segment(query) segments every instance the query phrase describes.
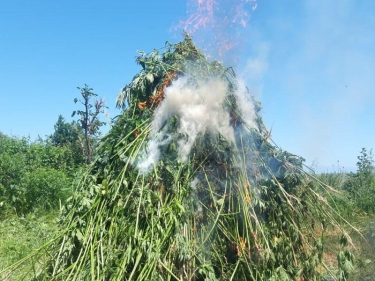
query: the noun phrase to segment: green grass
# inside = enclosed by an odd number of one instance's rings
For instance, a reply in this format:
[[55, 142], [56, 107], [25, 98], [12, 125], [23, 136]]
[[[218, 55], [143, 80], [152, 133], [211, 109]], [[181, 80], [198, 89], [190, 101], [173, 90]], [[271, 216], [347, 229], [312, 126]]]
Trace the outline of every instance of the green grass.
[[[19, 217], [15, 214], [10, 212], [0, 215], [0, 272], [4, 269], [29, 255], [36, 249], [40, 248], [48, 239], [54, 235], [57, 229], [56, 220], [59, 215], [58, 211], [40, 213], [38, 212], [31, 213], [24, 217]], [[0, 276], [0, 280], [21, 280], [20, 276], [25, 274], [25, 268], [22, 263], [13, 274], [12, 272], [12, 278], [5, 276]]]
[[[350, 224], [360, 231], [358, 233], [351, 228], [346, 228], [351, 237], [353, 244], [350, 248], [355, 257], [354, 267], [349, 277], [348, 281], [358, 281], [365, 280], [370, 281], [375, 280], [375, 222], [375, 215], [366, 213], [358, 207], [355, 201], [351, 199], [350, 193], [343, 189], [344, 183], [348, 180], [349, 176], [341, 172], [336, 173], [326, 173], [318, 175], [318, 178], [327, 184], [335, 188], [339, 193], [328, 199], [331, 205], [334, 205], [340, 216], [347, 220]], [[338, 233], [334, 230], [326, 232], [324, 245], [326, 253], [324, 258], [326, 263], [329, 267], [331, 269], [337, 268], [337, 253], [340, 248], [339, 242], [337, 238]]]
[[353, 232], [351, 234], [355, 248], [354, 247], [352, 251], [355, 256], [354, 270], [349, 279], [353, 281], [364, 280], [372, 281], [375, 280], [375, 238], [375, 215], [358, 215], [353, 217], [351, 221], [360, 231], [361, 235], [357, 233]]
[[[348, 281], [359, 281], [363, 280], [370, 281], [375, 280], [375, 254], [374, 256], [375, 248], [375, 216], [362, 215], [362, 216], [357, 214], [351, 218], [350, 223], [360, 231], [360, 233], [356, 232], [351, 229], [347, 229], [350, 235], [353, 243], [353, 245], [349, 247], [355, 258], [352, 272], [350, 273]], [[335, 272], [335, 268], [337, 268], [337, 253], [340, 247], [337, 237], [338, 233], [332, 229], [327, 232], [325, 236], [324, 245], [325, 250], [324, 261], [330, 270]]]

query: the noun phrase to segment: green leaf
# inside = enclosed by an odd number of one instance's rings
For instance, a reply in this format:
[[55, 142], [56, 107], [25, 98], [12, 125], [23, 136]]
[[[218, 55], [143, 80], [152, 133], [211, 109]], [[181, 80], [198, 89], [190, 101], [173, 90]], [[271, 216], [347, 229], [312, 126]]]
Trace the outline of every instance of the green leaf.
[[102, 184], [106, 189], [108, 187], [108, 183], [107, 180], [104, 179], [102, 182]]
[[219, 206], [223, 205], [224, 201], [223, 197], [222, 199], [217, 200], [217, 202], [216, 202]]
[[76, 233], [76, 236], [79, 241], [83, 241], [84, 237], [81, 231], [77, 229], [75, 235]]

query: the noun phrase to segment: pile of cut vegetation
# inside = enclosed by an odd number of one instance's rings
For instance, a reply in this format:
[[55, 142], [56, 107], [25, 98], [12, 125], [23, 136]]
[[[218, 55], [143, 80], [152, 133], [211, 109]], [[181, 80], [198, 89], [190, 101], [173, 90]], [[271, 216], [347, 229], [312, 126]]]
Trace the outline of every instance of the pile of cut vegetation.
[[[190, 37], [186, 36], [182, 42], [174, 45], [168, 43], [163, 51], [157, 49], [149, 54], [141, 52], [137, 60], [142, 69], [118, 96], [117, 105], [123, 109], [110, 131], [100, 142], [95, 160], [81, 179], [61, 219], [61, 234], [39, 252], [47, 253], [45, 265], [34, 266], [36, 280], [317, 280], [324, 270], [322, 238], [327, 225], [339, 226], [333, 218], [333, 211], [319, 194], [314, 179], [302, 169], [303, 159], [280, 149], [272, 142], [259, 114], [260, 104], [249, 93], [232, 69], [217, 61], [209, 61], [194, 45]], [[350, 254], [344, 251], [342, 264], [351, 258]]]

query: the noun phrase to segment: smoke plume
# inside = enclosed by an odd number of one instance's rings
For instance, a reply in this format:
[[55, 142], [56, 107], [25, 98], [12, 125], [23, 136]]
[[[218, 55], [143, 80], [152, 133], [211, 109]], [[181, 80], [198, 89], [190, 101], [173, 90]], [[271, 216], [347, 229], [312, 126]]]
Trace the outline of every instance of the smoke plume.
[[[160, 149], [165, 145], [169, 144], [173, 137], [186, 136], [178, 139], [178, 160], [184, 162], [188, 160], [192, 148], [198, 136], [208, 133], [213, 136], [219, 133], [222, 136], [229, 142], [234, 143], [234, 130], [230, 123], [230, 115], [224, 104], [228, 94], [228, 82], [214, 77], [207, 80], [202, 80], [192, 83], [187, 77], [181, 77], [173, 82], [171, 86], [166, 89], [164, 95], [164, 99], [155, 111], [154, 118], [151, 124], [151, 138], [138, 163], [138, 167], [141, 172], [146, 173], [159, 161], [160, 155]], [[255, 114], [253, 105], [244, 84], [238, 81], [237, 90], [234, 95], [238, 101], [238, 105], [240, 113], [248, 127], [254, 127], [254, 118]], [[171, 136], [168, 120], [176, 115], [179, 119], [177, 131]]]

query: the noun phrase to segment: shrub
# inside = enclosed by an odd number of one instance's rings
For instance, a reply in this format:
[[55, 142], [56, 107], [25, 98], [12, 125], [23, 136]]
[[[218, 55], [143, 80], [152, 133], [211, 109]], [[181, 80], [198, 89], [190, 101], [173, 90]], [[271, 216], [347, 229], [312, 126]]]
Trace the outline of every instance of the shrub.
[[358, 168], [357, 172], [349, 174], [349, 179], [343, 184], [343, 189], [347, 191], [350, 195], [351, 200], [361, 209], [366, 212], [375, 212], [375, 184], [374, 163], [372, 151], [368, 152], [365, 148], [363, 148], [360, 155], [358, 158], [357, 166]]
[[25, 206], [24, 204], [25, 211], [30, 211], [34, 209], [43, 209], [47, 210], [59, 208], [60, 202], [64, 202], [71, 193], [70, 184], [71, 186], [71, 181], [64, 172], [53, 169], [43, 168], [37, 168], [34, 172], [26, 174], [23, 182], [24, 186]]
[[40, 140], [32, 143], [28, 138], [24, 138], [10, 137], [0, 133], [0, 201], [5, 208], [12, 208], [19, 214], [23, 214], [31, 211], [36, 208], [40, 208], [51, 209], [59, 206], [59, 200], [64, 201], [69, 193], [71, 183], [77, 168], [74, 161], [73, 152], [67, 147], [55, 147], [51, 143]]

